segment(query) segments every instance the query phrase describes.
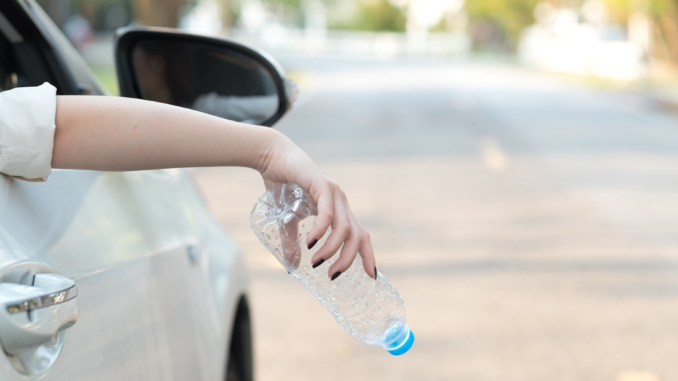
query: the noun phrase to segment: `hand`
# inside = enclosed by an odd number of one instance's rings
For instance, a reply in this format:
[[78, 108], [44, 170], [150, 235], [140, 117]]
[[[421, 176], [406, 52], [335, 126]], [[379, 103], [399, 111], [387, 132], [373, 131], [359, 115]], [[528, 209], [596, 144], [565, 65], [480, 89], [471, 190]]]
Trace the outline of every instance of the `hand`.
[[277, 184], [284, 183], [295, 183], [308, 190], [317, 203], [318, 209], [318, 216], [314, 227], [309, 234], [306, 240], [307, 247], [311, 247], [324, 236], [328, 228], [332, 226], [332, 231], [325, 243], [315, 254], [312, 259], [312, 263], [331, 258], [341, 247], [339, 258], [330, 266], [328, 274], [333, 280], [350, 267], [358, 253], [361, 255], [364, 268], [367, 274], [374, 278], [376, 274], [375, 260], [369, 234], [358, 222], [351, 211], [345, 194], [336, 183], [323, 174], [317, 165], [297, 146], [282, 134], [277, 134], [263, 156], [258, 168], [264, 180], [267, 189]]

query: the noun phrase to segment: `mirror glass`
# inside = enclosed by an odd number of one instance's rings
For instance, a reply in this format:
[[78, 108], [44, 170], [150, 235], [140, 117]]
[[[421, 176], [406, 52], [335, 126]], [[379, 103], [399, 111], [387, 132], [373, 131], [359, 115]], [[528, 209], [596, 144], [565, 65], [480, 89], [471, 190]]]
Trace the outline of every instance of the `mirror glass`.
[[138, 41], [133, 50], [133, 63], [142, 98], [188, 108], [235, 121], [253, 124], [261, 124], [276, 114], [280, 106], [280, 101], [273, 75], [267, 68], [257, 61], [239, 52], [230, 49], [197, 42], [183, 42], [150, 39]]

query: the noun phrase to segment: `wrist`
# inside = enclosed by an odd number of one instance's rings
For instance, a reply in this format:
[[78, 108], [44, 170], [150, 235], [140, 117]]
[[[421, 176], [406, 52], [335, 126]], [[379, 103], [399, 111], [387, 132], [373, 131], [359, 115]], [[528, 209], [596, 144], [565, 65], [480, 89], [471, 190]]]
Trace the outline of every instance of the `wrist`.
[[283, 134], [271, 128], [266, 128], [263, 132], [260, 142], [261, 144], [260, 148], [257, 153], [252, 168], [262, 174], [266, 171], [274, 157], [278, 156], [285, 146], [289, 144], [290, 140]]

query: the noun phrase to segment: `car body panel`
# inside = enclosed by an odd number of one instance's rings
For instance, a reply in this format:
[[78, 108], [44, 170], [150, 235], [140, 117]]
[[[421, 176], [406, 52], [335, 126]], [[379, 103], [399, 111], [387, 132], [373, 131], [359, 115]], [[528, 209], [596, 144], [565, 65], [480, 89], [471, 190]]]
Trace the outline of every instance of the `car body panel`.
[[[120, 173], [56, 170], [46, 183], [30, 183], [0, 175], [0, 270], [25, 262], [48, 265], [77, 283], [80, 314], [78, 323], [69, 328], [61, 357], [44, 378], [74, 380], [128, 376], [136, 379], [163, 380], [177, 379], [212, 380], [222, 379], [233, 316], [239, 297], [246, 293], [247, 282], [244, 265], [237, 248], [210, 215], [187, 170], [176, 169]], [[4, 356], [0, 356], [0, 373], [3, 379], [22, 379]]]

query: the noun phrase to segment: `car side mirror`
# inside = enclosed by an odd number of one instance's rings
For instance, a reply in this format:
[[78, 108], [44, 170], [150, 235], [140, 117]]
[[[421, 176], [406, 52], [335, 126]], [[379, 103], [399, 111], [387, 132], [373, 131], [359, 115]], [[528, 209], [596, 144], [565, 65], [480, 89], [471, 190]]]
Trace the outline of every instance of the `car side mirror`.
[[118, 30], [115, 42], [115, 58], [121, 96], [156, 101], [192, 109], [235, 121], [266, 126], [271, 126], [287, 112], [296, 97], [297, 90], [295, 85], [284, 77], [284, 73], [275, 60], [258, 51], [225, 39], [190, 34], [171, 29], [130, 27]]

